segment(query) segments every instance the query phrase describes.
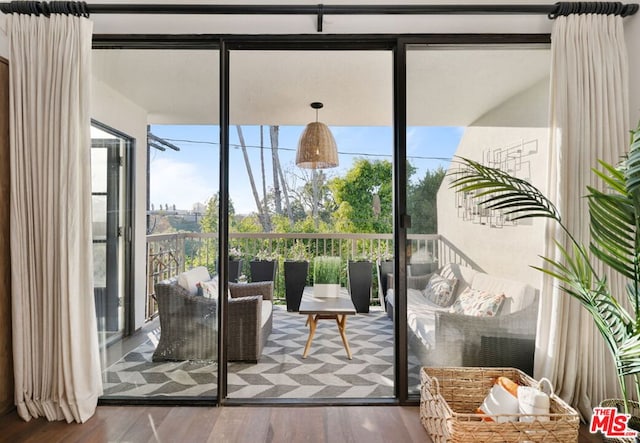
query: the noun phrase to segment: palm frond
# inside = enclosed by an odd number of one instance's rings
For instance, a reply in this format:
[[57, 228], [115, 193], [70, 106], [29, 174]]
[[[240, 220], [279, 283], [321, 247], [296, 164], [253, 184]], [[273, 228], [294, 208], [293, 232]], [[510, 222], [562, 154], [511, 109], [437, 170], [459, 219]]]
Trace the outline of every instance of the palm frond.
[[640, 127], [633, 131], [632, 134], [631, 143], [627, 158], [624, 164], [624, 174], [627, 192], [634, 197], [634, 200], [640, 202]]
[[640, 336], [637, 331], [635, 334], [631, 334], [626, 340], [619, 345], [616, 360], [618, 363], [618, 368], [619, 374], [625, 376], [640, 373]]
[[560, 221], [560, 215], [555, 206], [535, 187], [526, 181], [512, 176], [498, 169], [485, 166], [475, 161], [460, 157], [464, 168], [452, 174], [457, 178], [452, 179], [451, 186], [458, 192], [465, 192], [474, 193], [474, 197], [478, 198], [478, 204], [482, 207], [494, 209], [508, 210], [507, 213], [513, 215], [512, 219], [516, 220], [521, 218], [534, 217], [547, 217]]
[[626, 194], [626, 186], [625, 182], [624, 171], [620, 168], [603, 161], [599, 159], [598, 164], [603, 168], [603, 172], [595, 168], [591, 170], [598, 177], [610, 188], [619, 194]]
[[557, 279], [560, 283], [560, 289], [580, 302], [583, 307], [589, 312], [596, 326], [603, 337], [611, 353], [614, 357], [618, 355], [621, 344], [627, 342], [635, 326], [633, 318], [618, 302], [610, 292], [605, 278], [598, 278], [589, 263], [585, 248], [574, 243], [571, 253], [557, 243], [562, 259], [557, 261], [542, 257], [547, 264], [546, 268], [535, 267], [539, 270]]

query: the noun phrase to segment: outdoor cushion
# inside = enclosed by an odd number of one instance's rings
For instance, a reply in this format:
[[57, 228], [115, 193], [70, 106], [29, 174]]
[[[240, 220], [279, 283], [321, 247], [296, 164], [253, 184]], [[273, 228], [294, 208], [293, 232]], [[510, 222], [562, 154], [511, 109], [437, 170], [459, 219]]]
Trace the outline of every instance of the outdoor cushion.
[[272, 301], [263, 299], [262, 301], [261, 320], [261, 327], [264, 327], [267, 322], [271, 316], [272, 314], [273, 307], [272, 306]]
[[206, 267], [200, 266], [184, 272], [179, 274], [177, 282], [181, 286], [185, 289], [188, 290], [191, 295], [197, 295], [198, 292], [197, 287], [197, 283], [203, 281], [207, 281], [211, 279]]
[[495, 294], [505, 294], [506, 298], [502, 308], [501, 315], [514, 313], [520, 311], [531, 304], [535, 298], [535, 289], [529, 285], [524, 283], [482, 273], [476, 273], [470, 282], [470, 286], [475, 289], [480, 289]]
[[218, 280], [217, 276], [212, 279], [208, 281], [204, 281], [198, 282], [199, 289], [198, 294], [203, 296], [206, 298], [218, 300]]
[[435, 304], [442, 307], [450, 306], [455, 301], [455, 288], [457, 284], [457, 278], [448, 279], [438, 274], [433, 274], [429, 280], [426, 287], [423, 291], [423, 295], [430, 301]]
[[505, 299], [505, 294], [495, 294], [479, 289], [468, 288], [461, 293], [456, 301], [451, 308], [451, 312], [472, 316], [480, 317], [485, 316], [492, 317], [497, 315]]

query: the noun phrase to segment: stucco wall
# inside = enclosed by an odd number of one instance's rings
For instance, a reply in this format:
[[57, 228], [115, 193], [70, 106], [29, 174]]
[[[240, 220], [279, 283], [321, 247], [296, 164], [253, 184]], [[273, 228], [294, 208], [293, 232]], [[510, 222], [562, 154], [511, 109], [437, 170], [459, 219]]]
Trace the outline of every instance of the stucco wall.
[[[458, 207], [455, 193], [448, 185], [448, 179], [446, 179], [438, 194], [438, 221], [439, 233], [488, 273], [529, 283], [536, 288], [540, 287], [540, 273], [530, 268], [531, 265], [540, 265], [538, 256], [542, 253], [542, 240], [544, 236], [544, 224], [542, 220], [519, 221], [516, 226], [508, 222], [502, 227], [492, 227], [488, 224], [480, 224], [478, 219], [463, 219], [463, 209]], [[530, 174], [524, 171], [532, 171], [531, 182], [538, 187], [543, 187], [546, 179], [546, 165], [548, 142], [548, 128], [490, 127], [468, 127], [465, 131], [456, 155], [476, 160], [482, 160], [481, 151], [514, 145], [521, 140], [528, 142], [525, 146], [526, 151], [535, 144], [537, 152], [523, 158], [523, 170], [515, 174], [520, 177]]]
[[[459, 208], [455, 193], [448, 185], [446, 178], [438, 193], [438, 222], [439, 232], [486, 272], [493, 274], [526, 282], [537, 288], [540, 287], [541, 275], [529, 266], [539, 264], [539, 256], [542, 252], [542, 239], [544, 235], [544, 222], [540, 220], [519, 221], [515, 226], [509, 223], [501, 227], [492, 227], [487, 224], [480, 224], [478, 220], [463, 219], [463, 210]], [[519, 144], [523, 142], [520, 153], [522, 162], [515, 176], [527, 179], [544, 192], [548, 144], [547, 113], [548, 80], [545, 80], [495, 108], [466, 129], [455, 155], [479, 161], [500, 149], [516, 146], [510, 153], [515, 153]]]
[[94, 78], [92, 82], [91, 111], [91, 117], [106, 125], [118, 130], [134, 138], [136, 142], [135, 151], [135, 192], [134, 249], [135, 263], [133, 271], [135, 282], [135, 329], [143, 325], [145, 319], [146, 265], [146, 169], [147, 158], [146, 153], [147, 112], [142, 108], [105, 84]]

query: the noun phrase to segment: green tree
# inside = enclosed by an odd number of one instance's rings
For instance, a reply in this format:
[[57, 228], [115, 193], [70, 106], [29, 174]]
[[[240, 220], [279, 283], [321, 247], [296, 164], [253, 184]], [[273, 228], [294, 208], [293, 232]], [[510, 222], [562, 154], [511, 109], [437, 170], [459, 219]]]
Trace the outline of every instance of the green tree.
[[352, 167], [344, 177], [338, 177], [328, 182], [338, 209], [333, 214], [335, 229], [342, 232], [385, 233], [393, 232], [393, 204], [392, 162], [385, 160], [370, 161], [366, 159], [357, 159]]
[[[215, 193], [207, 202], [205, 211], [200, 221], [201, 232], [210, 233], [214, 233], [218, 232], [219, 225], [218, 221], [219, 207], [219, 193]], [[230, 227], [235, 224], [235, 210], [232, 201], [229, 201], [229, 219]]]
[[255, 233], [264, 232], [263, 228], [260, 222], [259, 218], [256, 214], [252, 214], [247, 216], [241, 217], [234, 223], [234, 227], [233, 231], [236, 232], [251, 233]]
[[424, 176], [417, 184], [409, 186], [407, 200], [407, 207], [412, 220], [412, 226], [409, 232], [423, 234], [433, 234], [437, 233], [437, 193], [446, 174], [446, 172], [441, 166], [436, 169], [427, 171]]

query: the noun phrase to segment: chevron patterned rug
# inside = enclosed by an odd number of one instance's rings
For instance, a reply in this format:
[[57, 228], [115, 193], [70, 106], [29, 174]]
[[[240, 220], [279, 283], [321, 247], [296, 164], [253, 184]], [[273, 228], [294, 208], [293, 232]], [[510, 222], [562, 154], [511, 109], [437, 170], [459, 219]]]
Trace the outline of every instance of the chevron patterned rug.
[[[319, 322], [309, 355], [306, 359], [302, 359], [302, 353], [308, 336], [308, 329], [305, 325], [306, 316], [295, 313], [288, 313], [283, 306], [274, 306], [273, 330], [263, 351], [263, 355], [257, 364], [235, 362], [229, 363], [228, 382], [228, 395], [232, 398], [276, 398], [299, 399], [370, 398], [392, 397], [394, 393], [393, 384], [393, 324], [383, 311], [372, 309], [370, 313], [349, 316], [347, 320], [347, 335], [353, 356], [353, 360], [348, 360], [335, 321], [323, 320]], [[149, 340], [122, 358], [104, 372], [104, 396], [133, 397], [170, 396], [175, 397], [212, 397], [216, 395], [217, 367], [216, 362], [194, 361], [154, 363], [150, 360], [157, 340], [157, 331]]]

